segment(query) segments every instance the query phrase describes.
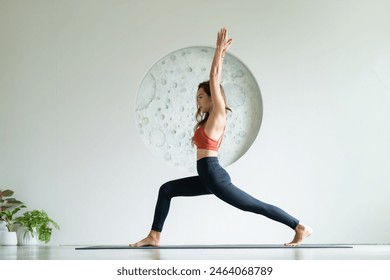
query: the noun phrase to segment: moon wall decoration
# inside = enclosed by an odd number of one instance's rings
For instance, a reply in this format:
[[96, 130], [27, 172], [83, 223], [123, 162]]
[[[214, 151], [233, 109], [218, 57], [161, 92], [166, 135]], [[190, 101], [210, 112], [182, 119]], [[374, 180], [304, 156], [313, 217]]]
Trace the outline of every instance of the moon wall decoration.
[[[196, 148], [191, 145], [195, 121], [197, 85], [201, 82], [208, 80], [210, 68], [215, 49], [210, 47], [199, 47], [190, 47], [177, 50], [165, 56], [156, 62], [146, 74], [141, 83], [138, 90], [136, 104], [136, 117], [138, 133], [151, 151], [165, 162], [191, 171], [195, 171], [196, 163]], [[219, 159], [222, 166], [227, 166], [235, 162], [250, 148], [257, 136], [261, 126], [263, 107], [260, 89], [254, 77], [250, 71], [240, 60], [227, 52], [224, 61], [222, 75], [222, 85], [225, 91], [228, 106], [232, 109], [232, 113], [228, 112], [225, 134], [219, 153]]]

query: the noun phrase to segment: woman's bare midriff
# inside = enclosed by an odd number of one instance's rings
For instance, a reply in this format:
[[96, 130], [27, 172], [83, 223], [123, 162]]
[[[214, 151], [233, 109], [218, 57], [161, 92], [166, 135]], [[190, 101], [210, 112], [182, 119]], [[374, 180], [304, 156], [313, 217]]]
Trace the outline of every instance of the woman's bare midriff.
[[197, 149], [197, 160], [199, 160], [205, 157], [218, 157], [218, 151], [202, 149]]

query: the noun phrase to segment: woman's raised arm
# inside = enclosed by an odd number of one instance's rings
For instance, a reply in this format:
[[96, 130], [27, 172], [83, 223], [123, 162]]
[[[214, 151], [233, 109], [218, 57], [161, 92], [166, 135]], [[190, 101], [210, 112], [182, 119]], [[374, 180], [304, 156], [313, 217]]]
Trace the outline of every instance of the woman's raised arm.
[[226, 53], [228, 49], [232, 43], [232, 39], [228, 37], [228, 32], [226, 28], [222, 28], [218, 33], [217, 37], [216, 48], [215, 52], [210, 71], [210, 86], [211, 96], [213, 103], [213, 113], [216, 118], [219, 114], [225, 117], [225, 109], [226, 105], [223, 98], [220, 87], [222, 75], [222, 70], [223, 60]]

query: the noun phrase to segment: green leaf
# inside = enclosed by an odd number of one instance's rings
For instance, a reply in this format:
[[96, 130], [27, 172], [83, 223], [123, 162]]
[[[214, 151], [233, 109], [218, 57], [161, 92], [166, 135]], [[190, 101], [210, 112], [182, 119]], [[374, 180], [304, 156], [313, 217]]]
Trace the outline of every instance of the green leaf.
[[8, 190], [0, 191], [0, 196], [5, 197], [9, 197], [13, 195], [15, 193], [11, 190], [7, 189]]
[[24, 203], [20, 201], [15, 199], [16, 198], [9, 198], [5, 200], [7, 203], [17, 204], [21, 204]]

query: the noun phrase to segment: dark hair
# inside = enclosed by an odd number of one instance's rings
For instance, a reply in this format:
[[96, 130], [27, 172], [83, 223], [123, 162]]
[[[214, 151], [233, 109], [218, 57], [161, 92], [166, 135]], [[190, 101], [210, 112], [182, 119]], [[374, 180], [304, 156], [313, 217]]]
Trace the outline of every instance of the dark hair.
[[[201, 126], [205, 124], [207, 121], [209, 117], [209, 112], [202, 114], [202, 113], [199, 107], [195, 115], [195, 118], [197, 122], [194, 127], [194, 132]], [[203, 82], [198, 85], [198, 90], [201, 88], [205, 91], [208, 96], [211, 97], [210, 82], [209, 80]], [[232, 112], [232, 111], [227, 105], [225, 93], [223, 88], [220, 84], [221, 93], [225, 103], [225, 109], [226, 113], [228, 111]], [[194, 142], [194, 137], [192, 137], [192, 145]]]

